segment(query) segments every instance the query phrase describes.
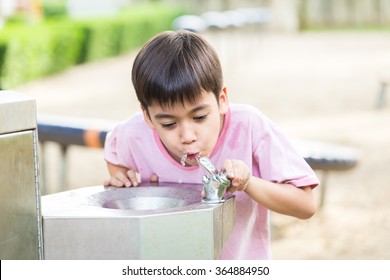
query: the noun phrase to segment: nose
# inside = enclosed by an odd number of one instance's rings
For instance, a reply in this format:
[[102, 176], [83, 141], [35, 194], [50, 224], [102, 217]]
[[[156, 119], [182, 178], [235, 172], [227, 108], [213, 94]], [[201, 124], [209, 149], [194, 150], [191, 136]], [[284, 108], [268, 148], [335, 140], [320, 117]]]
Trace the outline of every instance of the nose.
[[181, 143], [186, 144], [190, 144], [196, 141], [197, 139], [197, 135], [193, 125], [186, 123], [184, 123], [181, 125], [180, 136]]

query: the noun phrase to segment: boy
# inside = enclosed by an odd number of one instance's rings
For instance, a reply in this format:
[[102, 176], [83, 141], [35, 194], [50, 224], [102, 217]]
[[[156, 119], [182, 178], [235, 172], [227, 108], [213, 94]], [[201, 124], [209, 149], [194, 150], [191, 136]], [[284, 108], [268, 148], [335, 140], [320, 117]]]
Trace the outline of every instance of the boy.
[[312, 170], [273, 123], [257, 109], [248, 105], [229, 104], [227, 91], [223, 84], [222, 70], [217, 54], [207, 41], [197, 34], [189, 31], [168, 31], [157, 35], [144, 45], [134, 61], [132, 72], [132, 80], [142, 111], [116, 127], [106, 139], [105, 154], [110, 177], [104, 184], [120, 187], [137, 186], [141, 180], [168, 182], [201, 183], [203, 171], [198, 165], [196, 158], [200, 156], [208, 156], [214, 165], [226, 171], [231, 182], [229, 192], [235, 194], [237, 208], [236, 225], [219, 259], [271, 259], [268, 209], [280, 213], [304, 219], [310, 218], [316, 210], [312, 189], [320, 183]]

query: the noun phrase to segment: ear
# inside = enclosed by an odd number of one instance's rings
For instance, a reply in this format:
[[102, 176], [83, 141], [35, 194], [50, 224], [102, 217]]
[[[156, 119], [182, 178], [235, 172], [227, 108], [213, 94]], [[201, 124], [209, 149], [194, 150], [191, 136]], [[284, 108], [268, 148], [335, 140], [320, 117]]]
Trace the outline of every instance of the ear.
[[229, 102], [227, 94], [227, 90], [226, 87], [222, 87], [224, 88], [222, 89], [219, 97], [219, 106], [220, 114], [226, 114], [228, 110], [229, 106]]
[[151, 129], [155, 129], [154, 125], [151, 120], [150, 117], [149, 113], [147, 109], [141, 105], [141, 109], [143, 114], [144, 119], [146, 123]]

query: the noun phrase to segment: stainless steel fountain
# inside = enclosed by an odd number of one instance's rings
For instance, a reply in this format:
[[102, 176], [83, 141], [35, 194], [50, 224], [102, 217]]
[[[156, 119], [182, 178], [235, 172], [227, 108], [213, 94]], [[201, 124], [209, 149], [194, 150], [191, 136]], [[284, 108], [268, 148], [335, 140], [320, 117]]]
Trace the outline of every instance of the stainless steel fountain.
[[197, 159], [200, 166], [204, 168], [209, 174], [209, 176], [205, 174], [202, 178], [203, 190], [205, 197], [203, 198], [203, 202], [209, 204], [221, 203], [225, 201], [224, 197], [227, 190], [231, 183], [227, 176], [225, 172], [218, 171], [209, 158], [205, 157], [201, 157]]
[[217, 259], [235, 224], [235, 197], [227, 197], [224, 203], [212, 204], [203, 204], [201, 195], [202, 185], [193, 184], [161, 183], [156, 185], [149, 184], [131, 188], [121, 188], [97, 186], [81, 188], [42, 197], [42, 208], [44, 239], [44, 259], [199, 259]]
[[30, 97], [11, 91], [0, 91], [0, 259], [4, 260], [11, 259], [42, 259], [42, 244], [41, 227], [40, 204], [40, 194], [38, 170], [37, 134], [36, 113], [36, 107], [35, 100]]

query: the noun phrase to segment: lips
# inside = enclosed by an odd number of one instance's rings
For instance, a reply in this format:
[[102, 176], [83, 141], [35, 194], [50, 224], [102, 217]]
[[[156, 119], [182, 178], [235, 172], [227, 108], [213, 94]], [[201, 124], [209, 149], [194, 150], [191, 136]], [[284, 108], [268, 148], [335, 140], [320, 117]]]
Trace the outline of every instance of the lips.
[[180, 161], [183, 166], [187, 165], [186, 164], [186, 163], [190, 165], [196, 165], [197, 161], [197, 159], [200, 155], [199, 151], [198, 153], [186, 153], [181, 157], [181, 161]]
[[196, 160], [197, 157], [199, 157], [199, 153], [189, 153], [191, 154], [187, 154], [187, 159], [190, 160]]

